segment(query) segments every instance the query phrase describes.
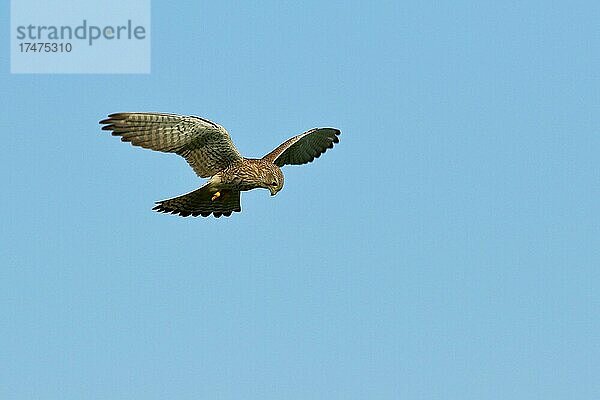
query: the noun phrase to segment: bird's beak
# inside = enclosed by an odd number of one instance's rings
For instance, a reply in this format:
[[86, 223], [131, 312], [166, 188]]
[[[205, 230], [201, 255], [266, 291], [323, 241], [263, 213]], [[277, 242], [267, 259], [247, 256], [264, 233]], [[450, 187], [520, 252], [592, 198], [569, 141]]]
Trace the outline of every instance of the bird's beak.
[[269, 190], [271, 194], [271, 196], [275, 196], [277, 194], [277, 190], [275, 188], [269, 187]]

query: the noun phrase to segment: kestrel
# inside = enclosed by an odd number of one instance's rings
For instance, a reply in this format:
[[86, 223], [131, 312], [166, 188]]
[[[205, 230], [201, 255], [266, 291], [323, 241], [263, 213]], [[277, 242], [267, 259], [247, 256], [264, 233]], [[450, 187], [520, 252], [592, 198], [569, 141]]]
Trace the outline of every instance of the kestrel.
[[232, 212], [241, 212], [240, 192], [258, 188], [267, 188], [273, 197], [283, 188], [284, 178], [280, 167], [287, 165], [299, 165], [309, 163], [339, 142], [340, 129], [332, 128], [315, 128], [291, 138], [260, 159], [244, 158], [238, 151], [225, 128], [204, 118], [162, 113], [135, 113], [111, 113], [107, 119], [100, 121], [103, 130], [111, 131], [113, 136], [120, 136], [122, 141], [153, 150], [177, 154], [183, 156], [200, 178], [210, 178], [203, 186], [189, 193], [173, 198], [157, 202], [153, 210], [184, 216], [230, 216]]

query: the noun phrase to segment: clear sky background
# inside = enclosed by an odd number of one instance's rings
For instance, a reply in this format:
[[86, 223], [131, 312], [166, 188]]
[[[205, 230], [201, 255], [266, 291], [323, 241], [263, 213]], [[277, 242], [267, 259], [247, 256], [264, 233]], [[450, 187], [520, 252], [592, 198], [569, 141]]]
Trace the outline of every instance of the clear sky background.
[[[597, 2], [344, 2], [178, 3], [169, 5], [152, 2], [152, 73], [148, 75], [10, 75], [8, 39], [0, 41], [2, 223], [0, 227], [0, 399], [600, 399], [600, 136], [600, 7]], [[286, 187], [274, 198], [261, 189], [242, 195], [243, 212], [226, 219], [183, 218], [151, 212], [152, 202], [191, 191], [202, 183], [181, 158], [131, 147], [99, 129], [97, 122], [111, 112], [140, 110], [200, 115], [225, 125], [243, 155], [260, 157], [288, 137], [317, 125], [341, 128], [341, 143], [309, 166], [285, 167]], [[9, 10], [6, 5], [0, 15], [8, 33]]]

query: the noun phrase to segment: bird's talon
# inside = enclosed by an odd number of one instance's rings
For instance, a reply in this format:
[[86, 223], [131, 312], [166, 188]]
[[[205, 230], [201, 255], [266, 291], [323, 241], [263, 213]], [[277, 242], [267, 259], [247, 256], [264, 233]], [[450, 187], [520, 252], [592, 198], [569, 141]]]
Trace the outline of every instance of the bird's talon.
[[220, 191], [218, 191], [212, 196], [211, 201], [214, 201], [220, 197], [221, 195]]

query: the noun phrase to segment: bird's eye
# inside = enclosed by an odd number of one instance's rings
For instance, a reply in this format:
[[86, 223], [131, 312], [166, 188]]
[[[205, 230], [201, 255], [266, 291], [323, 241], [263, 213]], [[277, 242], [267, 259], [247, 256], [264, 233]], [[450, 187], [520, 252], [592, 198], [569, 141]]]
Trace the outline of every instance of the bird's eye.
[[277, 186], [277, 182], [272, 182], [271, 185], [273, 186]]

